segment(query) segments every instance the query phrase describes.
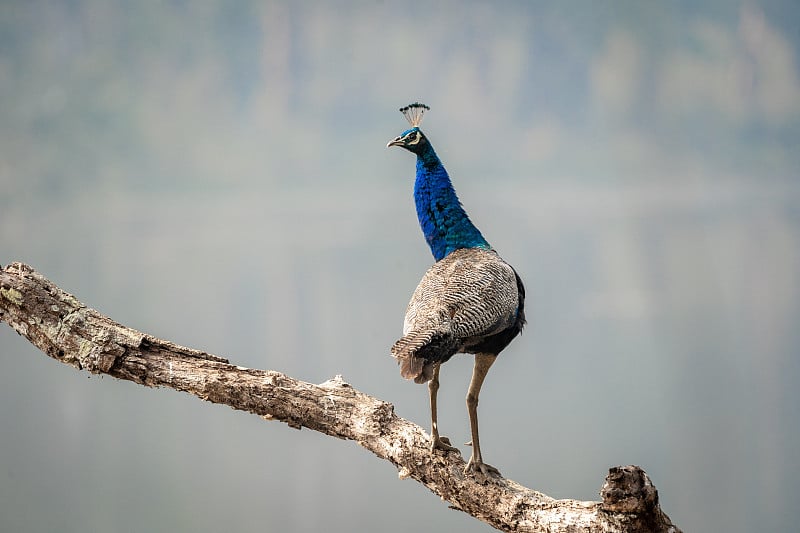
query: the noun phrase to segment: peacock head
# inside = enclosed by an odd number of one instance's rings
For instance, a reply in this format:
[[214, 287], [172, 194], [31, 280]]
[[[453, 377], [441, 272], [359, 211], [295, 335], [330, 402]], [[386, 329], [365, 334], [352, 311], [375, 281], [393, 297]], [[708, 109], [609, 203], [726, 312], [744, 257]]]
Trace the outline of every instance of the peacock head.
[[416, 102], [399, 109], [400, 111], [405, 116], [412, 128], [405, 131], [399, 136], [388, 143], [386, 147], [397, 146], [402, 147], [416, 154], [420, 154], [424, 148], [428, 145], [428, 140], [419, 128], [424, 113], [430, 109], [427, 105]]

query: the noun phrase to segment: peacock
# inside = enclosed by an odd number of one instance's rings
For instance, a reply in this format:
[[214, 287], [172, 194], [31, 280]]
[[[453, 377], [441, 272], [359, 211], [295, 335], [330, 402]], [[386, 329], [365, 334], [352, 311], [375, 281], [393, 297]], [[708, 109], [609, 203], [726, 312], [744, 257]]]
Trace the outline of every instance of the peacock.
[[466, 399], [470, 423], [472, 453], [464, 472], [479, 472], [485, 475], [499, 475], [499, 470], [483, 461], [479, 438], [477, 408], [480, 391], [488, 371], [498, 355], [521, 331], [526, 321], [524, 311], [525, 288], [517, 272], [498, 255], [471, 221], [460, 203], [447, 172], [428, 139], [419, 128], [424, 113], [430, 109], [427, 105], [416, 102], [400, 109], [412, 127], [388, 143], [387, 147], [399, 146], [417, 155], [414, 197], [419, 224], [436, 262], [424, 275], [412, 296], [406, 311], [402, 337], [391, 347], [391, 354], [397, 359], [402, 377], [420, 383], [428, 383], [431, 412], [431, 450], [458, 451], [447, 438], [439, 434], [437, 418], [437, 400], [440, 366], [457, 353], [475, 354], [474, 368]]

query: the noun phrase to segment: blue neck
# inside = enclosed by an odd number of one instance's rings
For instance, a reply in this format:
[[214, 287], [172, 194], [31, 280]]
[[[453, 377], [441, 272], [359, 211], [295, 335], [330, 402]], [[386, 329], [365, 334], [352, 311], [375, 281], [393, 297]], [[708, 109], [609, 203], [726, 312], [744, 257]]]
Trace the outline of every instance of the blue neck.
[[429, 142], [418, 156], [417, 160], [414, 196], [419, 223], [434, 257], [438, 262], [454, 250], [462, 248], [475, 248], [492, 249], [480, 232], [472, 223], [459, 202], [447, 172], [430, 144]]

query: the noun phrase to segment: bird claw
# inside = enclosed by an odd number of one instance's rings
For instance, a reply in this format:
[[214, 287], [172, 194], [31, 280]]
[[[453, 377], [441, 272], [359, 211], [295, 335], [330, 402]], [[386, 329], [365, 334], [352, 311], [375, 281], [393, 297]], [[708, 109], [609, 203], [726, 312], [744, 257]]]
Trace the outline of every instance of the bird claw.
[[452, 451], [460, 452], [457, 447], [452, 446], [448, 437], [436, 435], [432, 437], [431, 442], [430, 450], [432, 452], [437, 449], [445, 451], [445, 452]]
[[464, 470], [465, 475], [471, 472], [476, 473], [480, 472], [483, 476], [487, 477], [491, 476], [498, 477], [502, 477], [498, 469], [477, 459], [472, 455]]

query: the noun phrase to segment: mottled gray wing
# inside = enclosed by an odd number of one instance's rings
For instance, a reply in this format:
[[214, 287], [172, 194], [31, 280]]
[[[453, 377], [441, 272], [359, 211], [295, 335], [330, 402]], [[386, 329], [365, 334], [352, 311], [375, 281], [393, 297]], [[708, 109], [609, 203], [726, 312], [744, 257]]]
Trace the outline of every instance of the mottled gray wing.
[[427, 337], [428, 332], [449, 333], [463, 342], [475, 337], [481, 337], [495, 333], [512, 324], [518, 304], [516, 277], [513, 269], [494, 252], [480, 249], [461, 249], [454, 252], [432, 266], [426, 273], [412, 296], [407, 311], [404, 326], [404, 335]]

